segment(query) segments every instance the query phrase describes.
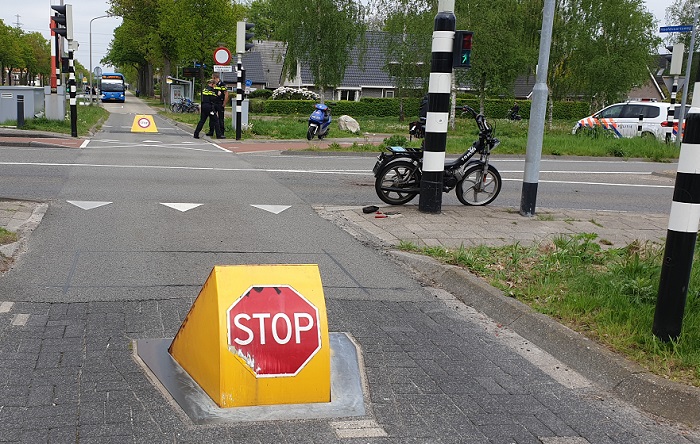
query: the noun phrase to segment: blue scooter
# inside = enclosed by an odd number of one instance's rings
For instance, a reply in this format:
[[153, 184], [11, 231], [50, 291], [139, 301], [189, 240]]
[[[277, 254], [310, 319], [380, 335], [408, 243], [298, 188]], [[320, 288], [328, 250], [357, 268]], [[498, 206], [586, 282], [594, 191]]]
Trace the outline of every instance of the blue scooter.
[[315, 109], [309, 118], [309, 124], [307, 134], [307, 140], [311, 140], [317, 135], [319, 139], [323, 139], [327, 134], [330, 127], [331, 120], [331, 110], [326, 104], [316, 104]]

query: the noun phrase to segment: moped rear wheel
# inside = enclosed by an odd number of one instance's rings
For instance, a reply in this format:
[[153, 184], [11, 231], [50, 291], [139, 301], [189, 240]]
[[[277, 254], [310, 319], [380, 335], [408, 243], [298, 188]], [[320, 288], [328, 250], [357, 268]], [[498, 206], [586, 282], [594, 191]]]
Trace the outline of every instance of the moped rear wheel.
[[312, 140], [314, 137], [316, 133], [317, 129], [317, 127], [313, 125], [311, 125], [308, 127], [307, 134], [307, 140]]
[[483, 165], [474, 165], [466, 170], [464, 177], [457, 185], [456, 190], [457, 197], [462, 204], [472, 206], [481, 206], [489, 204], [497, 197], [500, 192], [502, 184], [502, 180], [500, 175], [496, 168], [489, 164], [485, 175], [483, 171]]
[[375, 183], [375, 189], [378, 196], [383, 202], [393, 205], [402, 205], [412, 200], [415, 196], [419, 194], [420, 188], [421, 172], [417, 165], [408, 161], [396, 161], [388, 164], [377, 176]]

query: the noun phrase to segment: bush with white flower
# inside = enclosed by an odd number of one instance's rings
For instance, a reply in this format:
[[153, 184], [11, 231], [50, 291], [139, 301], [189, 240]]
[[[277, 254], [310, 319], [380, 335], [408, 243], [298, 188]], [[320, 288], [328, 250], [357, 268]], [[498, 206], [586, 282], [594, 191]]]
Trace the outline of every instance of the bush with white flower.
[[316, 93], [305, 88], [299, 88], [279, 87], [273, 91], [271, 98], [274, 100], [312, 100], [317, 101], [320, 99], [320, 95]]

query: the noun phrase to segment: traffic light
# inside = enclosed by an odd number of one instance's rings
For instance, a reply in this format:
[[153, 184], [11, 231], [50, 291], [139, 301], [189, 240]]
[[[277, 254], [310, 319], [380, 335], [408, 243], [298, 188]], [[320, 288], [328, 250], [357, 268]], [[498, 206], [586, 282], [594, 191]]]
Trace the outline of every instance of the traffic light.
[[453, 50], [453, 68], [470, 68], [470, 58], [472, 47], [472, 42], [473, 32], [461, 30], [462, 31], [455, 31], [455, 36]]
[[236, 49], [236, 53], [242, 53], [246, 52], [254, 46], [252, 39], [255, 35], [251, 32], [246, 32], [251, 29], [256, 25], [247, 22], [239, 21], [237, 24]]
[[72, 6], [73, 5], [68, 4], [64, 5], [51, 5], [51, 9], [56, 11], [52, 19], [57, 28], [50, 28], [53, 32], [62, 36], [68, 40], [73, 40], [73, 29]]

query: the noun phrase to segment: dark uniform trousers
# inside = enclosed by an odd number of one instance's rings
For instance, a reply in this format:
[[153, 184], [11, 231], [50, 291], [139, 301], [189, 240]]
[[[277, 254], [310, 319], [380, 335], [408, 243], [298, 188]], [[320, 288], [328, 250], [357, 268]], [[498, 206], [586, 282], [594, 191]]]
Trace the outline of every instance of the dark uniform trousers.
[[217, 114], [215, 111], [215, 105], [216, 97], [213, 90], [205, 89], [202, 94], [202, 104], [201, 108], [200, 119], [194, 132], [194, 136], [198, 137], [208, 117], [210, 126], [213, 135], [214, 129], [218, 138], [224, 137], [220, 127]]
[[[226, 91], [226, 86], [224, 82], [220, 81], [214, 87], [214, 89], [217, 94], [217, 98], [214, 104], [214, 108], [218, 118], [218, 125], [219, 125], [221, 134], [223, 135], [225, 130], [225, 117], [224, 112], [225, 106], [224, 102]], [[210, 119], [209, 129], [209, 133], [213, 134], [215, 130], [214, 125]]]

